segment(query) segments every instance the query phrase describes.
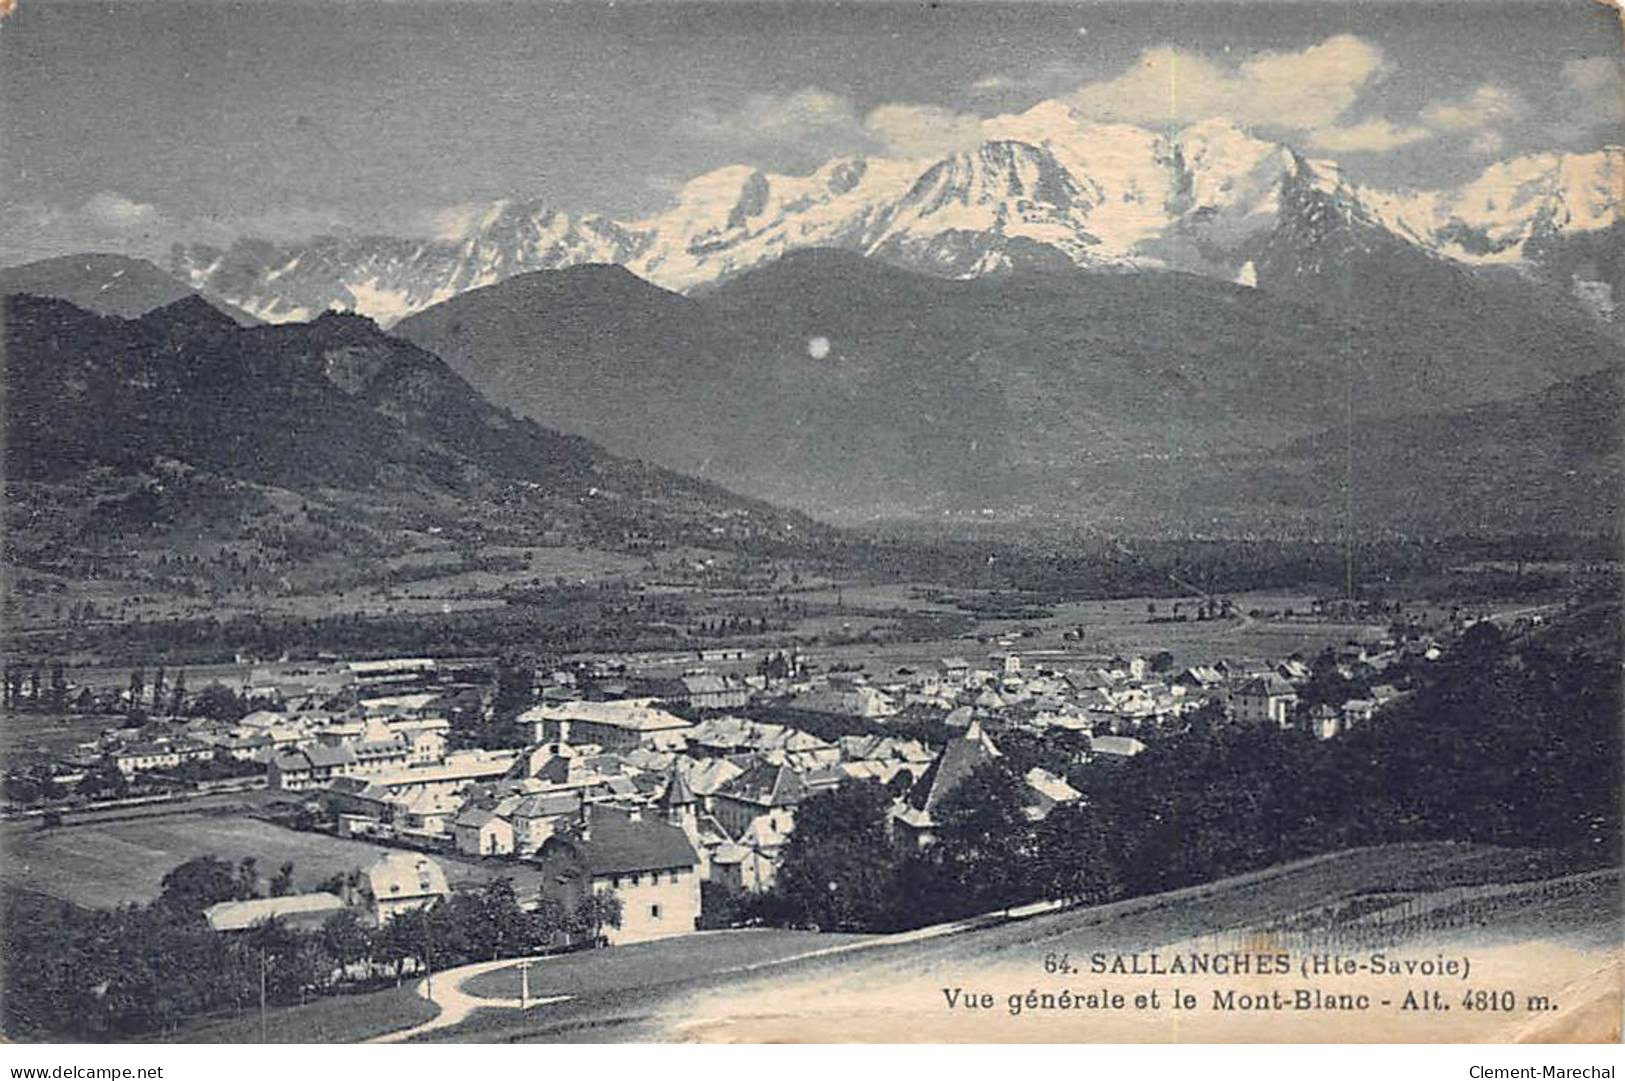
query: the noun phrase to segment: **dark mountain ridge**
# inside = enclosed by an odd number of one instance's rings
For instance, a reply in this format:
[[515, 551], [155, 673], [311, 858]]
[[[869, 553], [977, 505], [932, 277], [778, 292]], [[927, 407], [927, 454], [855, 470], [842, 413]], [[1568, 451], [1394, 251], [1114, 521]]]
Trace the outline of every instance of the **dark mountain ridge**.
[[1622, 435], [1625, 418], [1625, 367], [1612, 366], [1515, 399], [1405, 417], [1361, 420], [1324, 429], [1266, 452], [1219, 457], [1192, 474], [1167, 463], [1137, 470], [1112, 466], [1095, 477], [1094, 496], [1114, 520], [1159, 523], [1163, 531], [1233, 536], [1280, 532], [1323, 539], [1350, 533], [1365, 538], [1569, 534], [1611, 537], [1625, 535]]
[[[960, 281], [923, 275], [840, 250], [804, 250], [685, 298], [608, 267], [536, 272], [458, 296], [396, 324], [395, 332], [442, 356], [482, 392], [546, 423], [750, 494], [828, 518], [974, 512], [1078, 518], [1128, 530], [1164, 521], [1163, 496], [1235, 472], [1236, 464], [1353, 420], [1359, 426], [1527, 397], [1555, 382], [1617, 365], [1623, 350], [1596, 332], [1542, 323], [1524, 307], [1492, 319], [1482, 312], [1496, 301], [1471, 275], [1430, 259], [1416, 274], [1445, 274], [1461, 295], [1430, 320], [1394, 301], [1391, 312], [1339, 310], [1324, 296], [1339, 271], [1369, 253], [1358, 228], [1331, 208], [1291, 216], [1322, 221], [1318, 234], [1286, 247], [1323, 254], [1310, 264], [1263, 263], [1260, 273], [1280, 288], [1250, 288], [1179, 273], [1021, 269]], [[1309, 492], [1264, 517], [1260, 527], [1299, 519]], [[1250, 509], [1260, 502], [1227, 488]], [[1546, 327], [1545, 349], [1530, 343]]]
[[199, 298], [237, 324], [249, 326], [259, 321], [218, 297], [207, 297], [147, 260], [109, 253], [86, 253], [50, 258], [16, 266], [0, 268], [0, 295], [23, 294], [62, 299], [88, 311], [134, 319], [152, 310], [189, 298]]
[[[87, 312], [61, 300], [12, 295], [4, 300], [7, 481], [22, 521], [60, 489], [110, 477], [132, 479], [149, 491], [202, 482], [235, 490], [251, 503], [250, 495], [283, 490], [363, 520], [379, 516], [458, 533], [504, 530], [517, 539], [553, 533], [585, 542], [620, 544], [633, 537], [774, 543], [797, 531], [810, 538], [820, 532], [811, 521], [660, 469], [616, 458], [580, 437], [564, 435], [490, 405], [434, 355], [384, 334], [365, 317], [329, 313], [311, 323], [239, 328], [198, 298], [187, 298], [131, 321]], [[191, 524], [228, 533], [234, 523], [203, 517]]]

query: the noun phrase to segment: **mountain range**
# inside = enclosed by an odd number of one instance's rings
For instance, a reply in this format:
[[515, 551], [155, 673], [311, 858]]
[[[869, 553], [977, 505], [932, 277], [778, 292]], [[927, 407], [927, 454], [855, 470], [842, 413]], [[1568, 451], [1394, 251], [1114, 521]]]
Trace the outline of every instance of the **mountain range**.
[[[45, 486], [17, 503], [57, 517], [81, 497], [105, 513], [216, 496], [227, 519], [254, 505], [341, 508], [374, 531], [404, 528], [562, 536], [617, 546], [639, 536], [772, 540], [817, 528], [787, 507], [833, 522], [923, 515], [1049, 521], [1131, 535], [1334, 535], [1356, 514], [1364, 531], [1424, 534], [1614, 530], [1619, 520], [1621, 346], [1592, 320], [1540, 307], [1538, 293], [1404, 250], [1358, 249], [1364, 226], [1344, 221], [1299, 247], [1333, 249], [1346, 281], [1404, 274], [1417, 294], [1332, 305], [1189, 273], [1091, 271], [1031, 264], [967, 280], [942, 279], [841, 250], [802, 250], [690, 296], [662, 289], [613, 264], [528, 273], [455, 297], [382, 331], [367, 318], [328, 312], [310, 323], [241, 327], [195, 294], [129, 321], [31, 297], [7, 301], [8, 477]], [[84, 280], [54, 282], [70, 295], [102, 295], [92, 273], [112, 265], [83, 259]], [[123, 477], [116, 500], [97, 478]]]
[[[972, 513], [1095, 521], [1123, 529], [1210, 526], [1213, 519], [1164, 505], [1166, 495], [1194, 486], [1330, 429], [1376, 440], [1386, 421], [1453, 415], [1492, 403], [1521, 401], [1565, 380], [1617, 367], [1624, 351], [1605, 332], [1547, 311], [1528, 293], [1430, 262], [1410, 271], [1437, 298], [1441, 273], [1454, 295], [1430, 314], [1417, 299], [1396, 295], [1389, 311], [1333, 310], [1274, 292], [1177, 272], [1120, 273], [1030, 268], [960, 281], [919, 274], [846, 251], [800, 251], [692, 297], [662, 290], [617, 267], [597, 266], [527, 274], [453, 298], [396, 324], [393, 332], [442, 357], [482, 392], [523, 414], [601, 442], [611, 450], [717, 481], [737, 491], [832, 519]], [[1346, 481], [1341, 466], [1317, 490], [1269, 508], [1227, 487], [1265, 529], [1323, 520], [1318, 503]], [[1414, 493], [1394, 492], [1411, 528], [1450, 529], [1444, 500], [1413, 507]]]
[[773, 547], [821, 535], [818, 524], [668, 471], [616, 458], [585, 440], [553, 431], [490, 404], [434, 355], [386, 334], [362, 315], [328, 313], [307, 324], [242, 327], [200, 298], [186, 297], [131, 320], [89, 312], [60, 299], [13, 295], [4, 299], [5, 442], [9, 559], [30, 566], [52, 565], [122, 537], [174, 535], [186, 549], [230, 540], [285, 559], [386, 554], [412, 538], [442, 545], [569, 543], [626, 549], [644, 541]]
[[[124, 362], [210, 386], [212, 357], [266, 379], [260, 355], [318, 357], [277, 377], [322, 375], [278, 408], [309, 430], [296, 475], [243, 476], [260, 485], [310, 481], [423, 494], [502, 481], [614, 473], [586, 486], [617, 491], [637, 469], [669, 492], [695, 483], [721, 505], [740, 496], [834, 520], [970, 514], [1061, 519], [1127, 531], [1323, 531], [1359, 503], [1376, 528], [1433, 532], [1542, 526], [1541, 507], [1561, 507], [1552, 528], [1611, 528], [1618, 514], [1598, 483], [1617, 473], [1617, 373], [1625, 357], [1625, 324], [1614, 324], [1625, 151], [1529, 156], [1497, 164], [1455, 191], [1392, 193], [1354, 182], [1337, 167], [1216, 120], [1165, 135], [1123, 125], [1087, 124], [1054, 102], [985, 125], [983, 142], [935, 159], [839, 158], [800, 178], [731, 166], [691, 181], [667, 212], [634, 223], [503, 200], [457, 238], [328, 237], [289, 246], [246, 238], [227, 248], [177, 247], [170, 276], [141, 261], [78, 255], [0, 272], [0, 285], [127, 318], [179, 302], [188, 322], [214, 328], [171, 356], [144, 339], [120, 346]], [[338, 327], [406, 370], [437, 371], [433, 407], [412, 414], [406, 435], [344, 418], [367, 387], [330, 362]], [[150, 430], [114, 422], [85, 436], [117, 432], [136, 452], [230, 471], [286, 464], [290, 449], [272, 441], [231, 464], [207, 458], [240, 437], [209, 428], [194, 445], [152, 446]], [[245, 421], [226, 385], [208, 408], [229, 429]], [[77, 431], [72, 417], [35, 435], [45, 441]], [[317, 413], [291, 402], [323, 385]], [[270, 323], [231, 337], [223, 327], [258, 320]], [[396, 399], [377, 415], [405, 423]], [[78, 325], [68, 340], [101, 340]], [[377, 318], [344, 322], [333, 309]]]
[[[527, 272], [595, 263], [622, 265], [645, 280], [677, 292], [698, 293], [801, 248], [848, 250], [936, 276], [965, 279], [1025, 267], [1181, 271], [1291, 293], [1346, 293], [1337, 254], [1402, 252], [1445, 268], [1542, 284], [1547, 305], [1611, 319], [1620, 282], [1618, 209], [1625, 178], [1625, 150], [1529, 155], [1492, 165], [1472, 182], [1447, 191], [1391, 192], [1356, 183], [1336, 166], [1216, 119], [1170, 134], [1083, 121], [1059, 102], [1047, 102], [1021, 114], [986, 122], [981, 143], [938, 158], [840, 157], [801, 177], [730, 165], [684, 184], [669, 209], [647, 218], [623, 222], [601, 214], [572, 215], [525, 198], [497, 201], [460, 235], [436, 238], [326, 237], [286, 245], [247, 237], [227, 247], [177, 245], [169, 268], [181, 279], [268, 321], [302, 320], [333, 307], [367, 313], [385, 325], [452, 297]], [[1352, 246], [1304, 246], [1324, 230], [1352, 227], [1360, 234]]]

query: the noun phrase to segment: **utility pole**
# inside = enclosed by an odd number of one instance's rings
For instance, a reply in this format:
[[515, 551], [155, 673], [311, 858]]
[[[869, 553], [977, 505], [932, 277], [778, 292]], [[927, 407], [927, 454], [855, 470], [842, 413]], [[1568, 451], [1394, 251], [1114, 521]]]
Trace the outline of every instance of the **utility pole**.
[[267, 1002], [267, 970], [268, 964], [265, 950], [262, 946], [260, 953], [260, 973], [259, 1002], [261, 1037], [261, 1043], [268, 1043], [266, 1006]]
[[425, 992], [428, 999], [433, 1001], [432, 972], [432, 949], [431, 926], [429, 915], [429, 908], [433, 908], [432, 903], [429, 907], [424, 909], [424, 919], [423, 923], [424, 935]]

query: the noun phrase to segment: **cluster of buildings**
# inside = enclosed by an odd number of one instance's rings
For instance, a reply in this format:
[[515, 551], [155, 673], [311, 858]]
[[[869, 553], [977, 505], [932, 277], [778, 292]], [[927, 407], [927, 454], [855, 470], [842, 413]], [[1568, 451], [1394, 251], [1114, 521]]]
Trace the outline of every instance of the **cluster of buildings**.
[[[812, 676], [799, 658], [781, 658], [746, 677], [696, 672], [643, 680], [587, 663], [543, 676], [535, 704], [515, 720], [524, 746], [513, 750], [453, 749], [451, 710], [469, 707], [425, 659], [360, 663], [308, 674], [278, 689], [276, 709], [259, 709], [232, 723], [192, 722], [160, 739], [136, 739], [115, 752], [120, 771], [162, 770], [193, 755], [263, 765], [268, 785], [319, 807], [336, 833], [397, 847], [368, 880], [374, 918], [383, 923], [403, 906], [430, 902], [445, 883], [431, 853], [523, 862], [542, 873], [532, 904], [552, 899], [568, 906], [595, 892], [612, 891], [622, 902], [622, 924], [606, 934], [618, 943], [693, 931], [700, 915], [703, 882], [741, 893], [771, 889], [802, 802], [852, 779], [879, 782], [892, 794], [889, 829], [898, 847], [914, 851], [935, 842], [944, 803], [977, 767], [1000, 757], [1001, 732], [1067, 730], [1089, 738], [1066, 742], [1069, 758], [1028, 769], [1022, 777], [1025, 811], [1033, 821], [1083, 796], [1066, 777], [1081, 762], [1121, 763], [1144, 751], [1149, 733], [1176, 733], [1189, 714], [1217, 706], [1235, 723], [1299, 726], [1327, 739], [1359, 726], [1402, 692], [1387, 674], [1416, 647], [1386, 642], [1342, 647], [1329, 659], [1338, 677], [1370, 692], [1333, 704], [1309, 686], [1328, 675], [1323, 657], [1316, 672], [1299, 657], [1175, 668], [1170, 655], [1128, 658], [1001, 652], [975, 664], [956, 656], [877, 680], [851, 671]], [[733, 714], [753, 704], [772, 703], [777, 724]], [[309, 900], [313, 912], [355, 899]], [[797, 727], [797, 720], [820, 731], [862, 730], [825, 737]], [[836, 716], [862, 723], [820, 724]]]
[[950, 655], [923, 671], [900, 669], [890, 679], [876, 680], [849, 673], [786, 681], [782, 687], [769, 687], [791, 708], [814, 713], [841, 714], [901, 727], [911, 722], [937, 722], [961, 731], [977, 721], [991, 728], [1062, 729], [1088, 734], [1093, 758], [1115, 761], [1139, 753], [1146, 732], [1177, 732], [1191, 713], [1218, 707], [1230, 721], [1303, 728], [1326, 740], [1358, 726], [1401, 694], [1402, 678], [1391, 673], [1397, 663], [1412, 658], [1435, 660], [1441, 653], [1433, 642], [1348, 644], [1331, 651], [1331, 671], [1349, 686], [1370, 690], [1335, 703], [1316, 701], [1308, 689], [1317, 672], [1303, 658], [1227, 660], [1177, 669], [1171, 656], [1081, 658], [1074, 655], [995, 653], [978, 665]]
[[404, 659], [254, 671], [234, 693], [257, 708], [230, 722], [203, 717], [159, 719], [137, 729], [113, 728], [81, 747], [73, 759], [82, 766], [110, 760], [125, 776], [160, 773], [190, 764], [227, 762], [252, 764], [269, 772], [273, 786], [291, 790], [319, 787], [334, 777], [386, 773], [396, 768], [440, 763], [446, 760], [451, 713], [464, 696], [480, 693], [472, 685], [446, 683], [433, 659]]

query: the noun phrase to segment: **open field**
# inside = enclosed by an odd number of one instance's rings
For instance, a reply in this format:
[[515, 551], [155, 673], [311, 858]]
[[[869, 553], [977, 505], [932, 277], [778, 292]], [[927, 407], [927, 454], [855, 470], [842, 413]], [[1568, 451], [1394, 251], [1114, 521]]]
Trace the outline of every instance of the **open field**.
[[434, 538], [418, 538], [419, 548], [381, 559], [359, 571], [355, 561], [335, 557], [315, 559], [291, 571], [278, 588], [244, 593], [217, 582], [218, 593], [204, 589], [192, 594], [178, 591], [162, 579], [171, 572], [156, 560], [214, 559], [227, 549], [242, 547], [251, 555], [253, 546], [206, 544], [171, 546], [135, 553], [130, 566], [136, 572], [127, 578], [73, 579], [16, 567], [0, 568], [0, 578], [27, 579], [46, 584], [42, 591], [27, 594], [12, 592], [6, 599], [8, 617], [18, 626], [32, 629], [57, 624], [70, 606], [90, 602], [102, 613], [116, 613], [125, 621], [253, 615], [325, 616], [336, 612], [378, 614], [488, 607], [502, 603], [492, 596], [505, 587], [537, 581], [550, 584], [559, 577], [579, 584], [635, 576], [648, 568], [642, 556], [577, 546], [536, 546], [488, 545], [470, 553], [477, 561], [507, 561], [507, 566], [478, 569], [463, 568], [463, 553]]
[[[908, 642], [809, 646], [805, 652], [821, 663], [863, 664], [873, 676], [889, 675], [900, 667], [919, 669], [949, 655], [960, 655], [975, 665], [991, 650], [1016, 651], [1040, 668], [1084, 664], [1093, 659], [1170, 652], [1177, 667], [1226, 659], [1282, 657], [1298, 651], [1310, 656], [1329, 645], [1374, 640], [1387, 631], [1381, 624], [1239, 618], [1197, 622], [1194, 615], [1200, 596], [1180, 598], [1134, 598], [1084, 601], [1045, 606], [1053, 615], [1031, 619], [981, 618], [968, 635]], [[1232, 596], [1239, 612], [1252, 609], [1309, 611], [1311, 595], [1273, 592]], [[1155, 605], [1158, 618], [1171, 615], [1175, 604], [1191, 618], [1185, 622], [1153, 622], [1149, 606]], [[1064, 634], [1081, 630], [1082, 637], [1069, 641]]]
[[18, 713], [0, 717], [0, 764], [12, 768], [59, 758], [76, 750], [81, 743], [93, 741], [104, 729], [121, 724], [122, 718], [102, 715], [34, 713]]
[[[360, 841], [292, 830], [223, 807], [204, 812], [192, 811], [45, 829], [33, 821], [0, 824], [0, 881], [90, 907], [104, 907], [156, 898], [163, 876], [177, 864], [209, 853], [234, 863], [245, 857], [255, 858], [262, 873], [271, 874], [285, 861], [294, 862], [296, 888], [309, 890], [332, 875], [368, 866], [389, 848]], [[532, 866], [437, 855], [452, 884], [511, 876], [520, 890], [539, 884], [539, 872]]]
[[[813, 645], [805, 652], [820, 663], [862, 664], [873, 677], [889, 675], [902, 666], [918, 670], [944, 656], [958, 655], [976, 665], [992, 650], [1017, 651], [1035, 667], [1064, 667], [1115, 656], [1149, 656], [1164, 649], [1173, 655], [1175, 669], [1227, 659], [1276, 659], [1298, 652], [1308, 656], [1349, 641], [1368, 642], [1382, 637], [1389, 629], [1384, 621], [1350, 622], [1309, 617], [1315, 594], [1290, 589], [1227, 594], [1241, 616], [1235, 619], [1196, 621], [1195, 614], [1201, 596], [1091, 600], [1042, 605], [1051, 615], [1029, 619], [981, 618], [967, 635], [881, 644]], [[878, 608], [890, 605], [918, 610], [955, 610], [950, 606], [911, 598], [924, 586], [860, 587], [841, 593], [843, 604], [856, 609], [860, 601]], [[1471, 606], [1499, 620], [1550, 610], [1551, 603], [1510, 600]], [[1245, 616], [1252, 611], [1299, 613], [1295, 618]], [[869, 621], [855, 612], [847, 619], [858, 632]], [[821, 590], [811, 595], [828, 604], [835, 600], [834, 590]], [[1177, 605], [1186, 622], [1151, 622], [1172, 616]], [[1068, 641], [1066, 632], [1081, 632], [1081, 636]], [[975, 592], [960, 590], [957, 595], [975, 597]]]

